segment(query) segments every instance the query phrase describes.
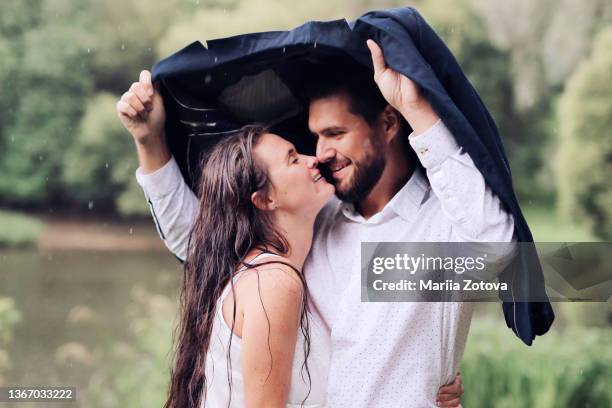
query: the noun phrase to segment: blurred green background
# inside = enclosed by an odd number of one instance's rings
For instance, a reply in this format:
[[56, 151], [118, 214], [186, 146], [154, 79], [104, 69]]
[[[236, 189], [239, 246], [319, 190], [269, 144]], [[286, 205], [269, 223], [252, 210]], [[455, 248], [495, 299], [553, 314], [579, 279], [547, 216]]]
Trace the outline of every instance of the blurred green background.
[[[612, 3], [608, 0], [483, 0], [387, 1], [173, 0], [1, 0], [0, 13], [0, 385], [77, 385], [79, 402], [82, 407], [161, 406], [168, 378], [168, 361], [182, 271], [174, 259], [162, 248], [148, 215], [147, 205], [134, 177], [137, 161], [130, 137], [122, 128], [115, 114], [115, 103], [143, 69], [191, 42], [254, 31], [289, 29], [308, 20], [352, 19], [369, 10], [414, 5], [450, 47], [497, 122], [510, 160], [517, 194], [537, 241], [610, 241], [612, 235]], [[554, 304], [558, 317], [552, 331], [528, 349], [505, 326], [499, 305], [483, 305], [476, 312], [462, 368], [466, 390], [465, 407], [612, 407], [612, 306], [608, 303]]]

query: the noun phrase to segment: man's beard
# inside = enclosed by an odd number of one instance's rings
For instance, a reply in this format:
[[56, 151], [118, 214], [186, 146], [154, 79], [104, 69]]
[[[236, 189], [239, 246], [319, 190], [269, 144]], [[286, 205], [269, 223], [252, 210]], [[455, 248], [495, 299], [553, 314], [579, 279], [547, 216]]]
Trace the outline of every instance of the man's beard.
[[380, 179], [385, 168], [386, 162], [383, 148], [377, 140], [373, 146], [373, 151], [367, 154], [364, 160], [358, 163], [353, 163], [355, 169], [349, 186], [341, 190], [337, 185], [335, 195], [341, 200], [353, 203], [359, 202], [366, 198]]

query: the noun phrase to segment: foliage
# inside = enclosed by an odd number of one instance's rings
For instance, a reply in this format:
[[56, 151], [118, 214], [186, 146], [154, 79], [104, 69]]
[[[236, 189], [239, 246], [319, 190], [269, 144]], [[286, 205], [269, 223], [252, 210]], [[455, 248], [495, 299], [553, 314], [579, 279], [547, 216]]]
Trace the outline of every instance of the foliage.
[[527, 348], [507, 332], [492, 329], [501, 322], [488, 319], [478, 319], [473, 322], [461, 370], [466, 391], [462, 402], [464, 406], [485, 407], [545, 408], [562, 407], [603, 407], [612, 405], [612, 390], [607, 382], [612, 375], [612, 351], [609, 346], [612, 336], [611, 328], [600, 329], [572, 327], [563, 332], [553, 332], [537, 339], [532, 347]]
[[2, 374], [11, 368], [11, 361], [6, 348], [13, 338], [14, 327], [21, 319], [21, 315], [16, 308], [12, 298], [4, 297], [0, 296], [0, 385], [2, 385], [5, 381]]
[[609, 179], [612, 174], [612, 139], [610, 135], [612, 127], [612, 83], [609, 76], [612, 71], [612, 25], [598, 36], [590, 58], [583, 63], [571, 78], [560, 102], [559, 110], [560, 136], [560, 147], [557, 159], [559, 196], [562, 212], [569, 218], [585, 221], [596, 235], [606, 239], [612, 239], [612, 184]]
[[[123, 213], [138, 213], [143, 214], [147, 212], [147, 207], [141, 193], [139, 203], [130, 206], [128, 197], [132, 195], [135, 187], [131, 185], [136, 167], [136, 160], [131, 137], [118, 120], [115, 106], [118, 98], [114, 95], [107, 92], [101, 92], [91, 98], [88, 102], [78, 130], [78, 134], [75, 141], [66, 151], [63, 162], [62, 173], [64, 182], [73, 192], [73, 197], [81, 203], [86, 204], [97, 202], [96, 206], [113, 210], [117, 208]], [[116, 205], [125, 201], [129, 204]]]
[[596, 237], [584, 226], [570, 221], [570, 220], [562, 220], [554, 207], [536, 206], [527, 205], [523, 207], [523, 212], [536, 242], [588, 242], [597, 241]]
[[188, 18], [178, 21], [169, 28], [166, 35], [161, 40], [157, 48], [158, 57], [164, 57], [197, 40], [203, 43], [207, 40], [251, 32], [290, 29], [303, 23], [308, 20], [326, 20], [347, 17], [346, 13], [352, 11], [351, 2], [346, 0], [331, 2], [323, 0], [315, 0], [307, 2], [288, 2], [279, 0], [236, 1], [224, 8], [202, 9]]
[[93, 365], [100, 367], [92, 378], [85, 397], [90, 405], [101, 407], [116, 407], [120, 406], [131, 407], [141, 406], [146, 407], [161, 407], [165, 401], [165, 394], [170, 376], [170, 354], [172, 343], [172, 332], [176, 322], [174, 317], [178, 312], [177, 303], [163, 295], [152, 293], [141, 287], [136, 286], [132, 291], [132, 303], [127, 311], [133, 322], [130, 328], [130, 334], [134, 341], [129, 343], [121, 342], [113, 343], [110, 349], [95, 351], [99, 363]]
[[[26, 209], [75, 208], [96, 200], [96, 207], [121, 214], [143, 214], [142, 193], [132, 177], [136, 164], [134, 150], [119, 132], [110, 107], [138, 76], [140, 70], [192, 42], [256, 31], [289, 29], [308, 20], [352, 19], [369, 10], [405, 6], [405, 2], [397, 0], [354, 0], [294, 2], [275, 0], [172, 0], [154, 3], [148, 0], [89, 0], [77, 2], [69, 0], [3, 0], [0, 12], [0, 170], [0, 206]], [[548, 159], [558, 139], [561, 118], [555, 114], [557, 99], [579, 64], [590, 53], [595, 33], [612, 21], [612, 3], [605, 0], [570, 0], [533, 2], [528, 0], [491, 1], [485, 0], [414, 0], [413, 4], [448, 44], [495, 119], [509, 156], [519, 197], [524, 200], [552, 200], [555, 195], [555, 171]], [[606, 168], [594, 169], [595, 178], [604, 177]], [[600, 197], [597, 206], [605, 205], [605, 199]], [[100, 118], [96, 119], [95, 108], [100, 108]]]
[[7, 71], [12, 80], [7, 94], [12, 95], [6, 103], [13, 114], [0, 131], [4, 147], [0, 159], [0, 172], [4, 175], [0, 180], [0, 203], [29, 205], [52, 201], [62, 194], [62, 185], [58, 177], [64, 152], [73, 140], [75, 127], [82, 113], [82, 98], [92, 88], [87, 57], [87, 35], [76, 21], [69, 25], [54, 20], [32, 28], [18, 38], [20, 54], [12, 56], [19, 62]]
[[34, 245], [39, 235], [43, 228], [43, 223], [38, 219], [32, 216], [10, 211], [0, 210], [0, 225], [3, 225], [0, 229], [0, 247], [5, 246], [15, 246]]

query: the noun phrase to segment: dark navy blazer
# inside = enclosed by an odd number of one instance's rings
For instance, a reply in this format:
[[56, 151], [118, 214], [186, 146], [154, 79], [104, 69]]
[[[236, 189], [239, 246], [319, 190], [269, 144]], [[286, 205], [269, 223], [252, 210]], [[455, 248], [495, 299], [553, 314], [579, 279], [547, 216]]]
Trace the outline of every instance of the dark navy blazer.
[[[167, 126], [170, 147], [187, 181], [192, 183], [197, 170], [199, 153], [220, 137], [249, 122], [272, 122], [275, 117], [286, 118], [293, 131], [304, 124], [305, 113], [292, 95], [293, 88], [308, 69], [308, 64], [335, 55], [346, 57], [371, 68], [371, 56], [364, 41], [372, 37], [382, 48], [388, 65], [416, 82], [426, 98], [464, 149], [469, 154], [491, 188], [514, 218], [516, 235], [521, 242], [533, 242], [532, 236], [513, 191], [511, 173], [498, 130], [490, 114], [449, 49], [415, 9], [410, 7], [370, 12], [349, 23], [344, 20], [321, 22], [309, 22], [290, 31], [256, 33], [209, 41], [206, 48], [199, 42], [195, 42], [153, 66], [153, 79], [160, 82], [168, 115]], [[506, 323], [523, 342], [530, 346], [536, 335], [546, 334], [554, 319], [554, 313], [545, 293], [541, 267], [535, 255], [523, 253], [518, 261], [521, 265], [511, 274], [502, 275], [500, 279], [508, 283], [513, 290], [512, 298], [502, 297]], [[540, 299], [536, 302], [515, 301], [515, 299]]]

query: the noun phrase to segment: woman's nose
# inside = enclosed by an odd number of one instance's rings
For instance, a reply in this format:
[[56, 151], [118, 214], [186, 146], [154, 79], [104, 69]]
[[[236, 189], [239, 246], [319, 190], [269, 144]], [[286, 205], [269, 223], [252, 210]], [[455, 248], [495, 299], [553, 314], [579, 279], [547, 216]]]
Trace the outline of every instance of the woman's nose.
[[318, 161], [316, 157], [314, 156], [312, 156], [304, 155], [306, 164], [308, 168], [316, 168], [318, 164]]

